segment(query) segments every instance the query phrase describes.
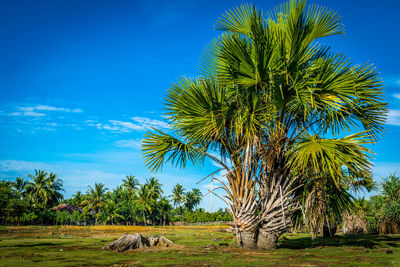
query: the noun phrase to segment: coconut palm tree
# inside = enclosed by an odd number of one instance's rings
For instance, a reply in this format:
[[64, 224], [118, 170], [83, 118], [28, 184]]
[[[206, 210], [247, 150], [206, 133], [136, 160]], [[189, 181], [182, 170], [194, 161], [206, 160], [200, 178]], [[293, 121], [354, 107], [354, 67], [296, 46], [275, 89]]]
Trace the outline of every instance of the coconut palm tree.
[[[328, 178], [337, 186], [344, 180], [355, 180], [369, 175], [371, 166], [365, 145], [376, 142], [383, 128], [387, 109], [383, 101], [382, 82], [373, 65], [355, 65], [344, 55], [331, 52], [330, 48], [321, 44], [322, 38], [343, 33], [343, 26], [336, 12], [316, 5], [306, 6], [305, 1], [291, 0], [266, 13], [258, 10], [253, 6], [243, 5], [227, 12], [217, 21], [215, 28], [224, 32], [210, 44], [203, 54], [201, 65], [202, 76], [195, 79], [182, 78], [169, 89], [167, 97], [167, 114], [172, 130], [170, 134], [157, 130], [147, 133], [143, 143], [143, 150], [147, 165], [153, 170], [159, 170], [166, 161], [184, 168], [188, 161], [198, 165], [208, 158], [220, 165], [226, 173], [227, 184], [221, 181], [222, 187], [227, 194], [225, 198], [235, 225], [238, 244], [244, 247], [274, 248], [280, 235], [290, 227], [292, 213], [298, 207], [296, 200], [301, 185], [329, 173]], [[214, 151], [219, 151], [219, 155], [215, 157]]]
[[147, 223], [145, 213], [147, 211], [150, 213], [148, 214], [152, 214], [152, 208], [151, 203], [150, 192], [149, 188], [147, 184], [142, 184], [144, 185], [141, 185], [138, 191], [138, 196], [136, 200], [135, 201], [137, 205], [142, 210], [143, 220], [145, 225], [147, 225]]
[[198, 189], [191, 189], [193, 190], [186, 193], [184, 198], [185, 200], [185, 206], [188, 211], [193, 211], [193, 210], [196, 206], [200, 204], [202, 198], [202, 194], [200, 190]]
[[111, 223], [113, 226], [117, 219], [123, 219], [123, 215], [119, 214], [121, 208], [120, 207], [114, 200], [110, 199], [109, 198], [106, 202], [105, 209], [106, 221]]
[[148, 188], [149, 192], [149, 197], [152, 202], [154, 202], [160, 197], [163, 192], [162, 188], [162, 184], [159, 183], [159, 180], [154, 177], [150, 177], [152, 178], [146, 179], [146, 184]]
[[17, 177], [15, 181], [16, 182], [12, 182], [12, 186], [18, 193], [20, 197], [24, 197], [26, 195], [25, 192], [25, 188], [28, 183], [28, 181], [24, 180], [24, 178]]
[[158, 207], [160, 214], [160, 225], [165, 225], [166, 223], [169, 219], [169, 214], [172, 209], [172, 207], [169, 202], [167, 198], [163, 196], [164, 197], [161, 197], [158, 203]]
[[82, 204], [87, 206], [85, 206], [84, 210], [87, 211], [91, 211], [95, 213], [95, 224], [97, 225], [99, 215], [107, 204], [107, 202], [106, 193], [108, 189], [104, 184], [100, 183], [95, 183], [94, 187], [89, 186], [89, 188], [85, 196], [85, 199]]
[[195, 188], [192, 189], [193, 199], [193, 208], [196, 208], [201, 202], [203, 195], [199, 189]]
[[29, 196], [35, 208], [36, 207], [46, 207], [48, 202], [51, 200], [53, 194], [53, 190], [51, 187], [51, 181], [49, 180], [47, 172], [43, 170], [35, 170], [35, 175], [30, 174], [29, 177], [33, 180], [27, 184], [26, 187], [26, 192]]
[[63, 196], [61, 192], [59, 191], [64, 191], [63, 187], [63, 183], [61, 179], [57, 177], [57, 175], [53, 173], [49, 173], [48, 175], [49, 183], [49, 187], [51, 188], [52, 192], [50, 200], [50, 205], [54, 205], [58, 203], [59, 201], [63, 199]]
[[152, 178], [146, 179], [145, 185], [147, 186], [148, 190], [149, 205], [151, 206], [150, 213], [151, 218], [154, 226], [155, 223], [155, 219], [157, 210], [157, 201], [161, 196], [163, 192], [162, 188], [162, 184], [159, 183], [159, 180], [154, 177], [150, 177]]
[[72, 205], [77, 206], [81, 205], [84, 199], [84, 195], [80, 192], [82, 191], [78, 191], [73, 195], [72, 196], [71, 201], [70, 201]]
[[139, 183], [138, 179], [134, 178], [136, 177], [132, 175], [127, 175], [125, 179], [123, 179], [123, 183], [122, 186], [126, 189], [127, 189], [130, 194], [131, 194], [137, 190], [140, 184]]
[[178, 182], [173, 188], [172, 191], [172, 195], [169, 196], [171, 197], [175, 207], [177, 210], [181, 207], [180, 206], [184, 199], [185, 194], [185, 190], [182, 185], [181, 186]]

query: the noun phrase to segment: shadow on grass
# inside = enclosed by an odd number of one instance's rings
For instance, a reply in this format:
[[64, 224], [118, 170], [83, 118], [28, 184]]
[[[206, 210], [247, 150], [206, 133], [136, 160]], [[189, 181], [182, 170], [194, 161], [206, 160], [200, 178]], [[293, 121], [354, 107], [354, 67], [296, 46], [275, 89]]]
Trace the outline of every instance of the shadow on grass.
[[332, 238], [327, 238], [319, 237], [313, 240], [309, 237], [292, 237], [281, 239], [278, 245], [278, 248], [301, 249], [321, 247], [329, 246], [334, 247], [350, 246], [363, 247], [371, 249], [381, 247], [400, 247], [400, 236], [389, 236], [367, 235], [340, 235]]

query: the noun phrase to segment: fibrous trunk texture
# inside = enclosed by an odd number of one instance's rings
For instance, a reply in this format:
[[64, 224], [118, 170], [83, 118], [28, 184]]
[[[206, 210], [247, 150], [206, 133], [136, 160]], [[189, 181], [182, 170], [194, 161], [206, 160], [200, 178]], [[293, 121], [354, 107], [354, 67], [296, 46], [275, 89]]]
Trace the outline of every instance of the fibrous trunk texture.
[[173, 245], [173, 242], [162, 236], [149, 237], [145, 237], [140, 234], [141, 233], [137, 233], [132, 235], [128, 234], [123, 235], [121, 238], [110, 243], [103, 247], [103, 249], [108, 250], [115, 250], [121, 252], [128, 250], [146, 247], [168, 247]]
[[254, 232], [246, 231], [242, 231], [238, 233], [238, 236], [236, 236], [238, 243], [239, 246], [244, 248], [251, 249], [255, 249], [257, 246], [257, 240]]
[[276, 248], [278, 239], [280, 235], [279, 233], [263, 233], [260, 231], [258, 235], [257, 244], [257, 248], [262, 249], [269, 250], [274, 249]]
[[297, 208], [293, 198], [291, 197], [293, 190], [292, 186], [294, 179], [288, 179], [283, 175], [273, 177], [273, 179], [265, 180], [260, 189], [260, 193], [261, 197], [260, 202], [261, 203], [260, 224], [258, 230], [258, 235], [257, 248], [269, 250], [276, 248], [278, 237], [289, 230], [291, 226], [291, 218], [292, 214]]
[[363, 214], [357, 215], [359, 214], [351, 214], [347, 212], [343, 215], [343, 233], [346, 234], [364, 234], [368, 232], [367, 229], [367, 225], [365, 219], [363, 219]]

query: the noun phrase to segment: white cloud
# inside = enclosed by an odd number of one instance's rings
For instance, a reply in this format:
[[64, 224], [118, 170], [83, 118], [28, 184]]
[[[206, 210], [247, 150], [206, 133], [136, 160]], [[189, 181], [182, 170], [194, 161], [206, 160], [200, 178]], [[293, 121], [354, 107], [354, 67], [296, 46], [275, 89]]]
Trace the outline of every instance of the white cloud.
[[62, 107], [57, 107], [45, 105], [37, 105], [29, 106], [23, 105], [17, 106], [11, 109], [15, 110], [7, 113], [3, 112], [0, 113], [2, 114], [10, 116], [16, 116], [37, 117], [43, 117], [48, 115], [49, 114], [45, 112], [52, 112], [57, 111], [55, 112], [74, 113], [79, 113], [83, 112], [83, 110], [77, 108], [73, 109]]
[[115, 143], [116, 146], [121, 147], [135, 148], [136, 149], [141, 148], [141, 139], [129, 139], [125, 140], [120, 140], [116, 142]]
[[0, 170], [3, 171], [14, 171], [27, 170], [31, 171], [35, 169], [42, 169], [49, 168], [53, 167], [53, 166], [40, 162], [33, 162], [18, 160], [1, 160], [0, 163]]
[[399, 100], [400, 100], [400, 94], [393, 94], [393, 97]]
[[103, 126], [103, 128], [107, 130], [111, 130], [125, 132], [129, 132], [133, 130], [145, 130], [143, 129], [145, 128], [140, 125], [134, 124], [130, 122], [121, 121], [115, 120], [109, 120], [110, 124], [106, 125]]
[[9, 114], [9, 116], [26, 116], [41, 117], [46, 115], [45, 113], [41, 113], [32, 111], [25, 111], [21, 112], [14, 112]]
[[131, 119], [135, 121], [140, 125], [146, 129], [148, 129], [151, 127], [155, 127], [159, 128], [168, 129], [169, 127], [168, 123], [159, 120], [147, 118], [145, 117], [132, 117]]
[[151, 129], [151, 127], [155, 127], [159, 129], [168, 129], [169, 127], [168, 123], [160, 120], [152, 119], [145, 117], [131, 117], [133, 122], [127, 121], [113, 120], [109, 120], [108, 123], [103, 124], [96, 121], [86, 121], [87, 125], [97, 127], [96, 128], [125, 133], [135, 131], [142, 131]]
[[389, 110], [386, 124], [397, 126], [400, 126], [400, 110], [398, 109], [391, 109], [393, 110]]
[[19, 107], [18, 108], [18, 109], [25, 112], [44, 111], [57, 111], [71, 113], [79, 113], [83, 112], [83, 110], [77, 108], [73, 109], [61, 107], [57, 107], [45, 105], [35, 105], [37, 106]]

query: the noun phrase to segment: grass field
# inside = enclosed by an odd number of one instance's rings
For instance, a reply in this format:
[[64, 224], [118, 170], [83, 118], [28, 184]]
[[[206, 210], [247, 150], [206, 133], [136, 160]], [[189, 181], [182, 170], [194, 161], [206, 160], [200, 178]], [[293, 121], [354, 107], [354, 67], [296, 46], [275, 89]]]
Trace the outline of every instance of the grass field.
[[[124, 226], [104, 226], [90, 227], [56, 226], [47, 227], [37, 226], [27, 227], [0, 227], [0, 266], [108, 266], [183, 266], [187, 265], [202, 266], [251, 266], [282, 265], [303, 266], [352, 265], [350, 266], [370, 265], [381, 266], [386, 265], [393, 266], [400, 265], [400, 235], [382, 236], [363, 235], [351, 236], [340, 236], [333, 238], [320, 238], [312, 241], [308, 234], [285, 234], [280, 240], [278, 249], [273, 251], [247, 250], [236, 248], [233, 236], [225, 231], [226, 226], [178, 226], [156, 227]], [[126, 233], [136, 233], [137, 231], [145, 235], [157, 235], [161, 234], [178, 245], [171, 248], [143, 249], [120, 253], [101, 250], [104, 245]]]

